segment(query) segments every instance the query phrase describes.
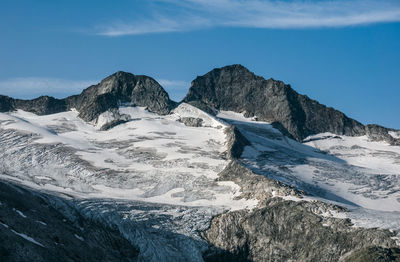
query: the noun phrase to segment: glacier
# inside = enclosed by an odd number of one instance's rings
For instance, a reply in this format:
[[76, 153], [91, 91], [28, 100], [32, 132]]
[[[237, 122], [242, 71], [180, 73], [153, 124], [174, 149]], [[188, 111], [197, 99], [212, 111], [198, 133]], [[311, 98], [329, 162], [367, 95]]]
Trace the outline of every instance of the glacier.
[[[324, 133], [310, 136], [301, 143], [284, 136], [268, 122], [257, 121], [257, 117], [247, 118], [242, 114], [228, 111], [220, 111], [215, 117], [189, 104], [181, 103], [171, 114], [163, 116], [149, 112], [146, 108], [123, 104], [116, 110], [103, 112], [94, 121], [86, 122], [79, 118], [76, 110], [41, 116], [20, 110], [0, 114], [0, 176], [2, 180], [13, 182], [67, 199], [83, 216], [118, 229], [126, 239], [139, 248], [139, 261], [203, 261], [202, 254], [209, 245], [199, 234], [208, 228], [213, 217], [227, 212], [254, 209], [260, 202], [256, 197], [243, 197], [241, 185], [232, 181], [219, 180], [219, 174], [232, 162], [227, 155], [228, 147], [226, 129], [234, 125], [249, 142], [238, 161], [255, 173], [280, 182], [303, 192], [301, 196], [273, 192], [273, 197], [294, 201], [320, 201], [344, 207], [344, 210], [326, 212], [328, 216], [351, 219], [355, 226], [383, 228], [400, 231], [400, 147], [381, 142], [370, 141], [366, 136], [354, 137]], [[201, 119], [199, 127], [184, 125], [183, 118]], [[120, 120], [119, 124], [103, 130], [104, 126]], [[56, 201], [52, 204], [59, 208], [61, 204]]]

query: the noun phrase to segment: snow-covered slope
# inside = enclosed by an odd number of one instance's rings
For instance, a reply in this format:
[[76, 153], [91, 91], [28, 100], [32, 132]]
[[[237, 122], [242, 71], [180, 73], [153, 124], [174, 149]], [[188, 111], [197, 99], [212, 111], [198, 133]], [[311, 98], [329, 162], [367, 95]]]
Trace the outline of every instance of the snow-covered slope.
[[[86, 123], [77, 117], [77, 113], [73, 111], [43, 116], [21, 111], [0, 115], [2, 138], [2, 148], [9, 148], [2, 152], [1, 168], [4, 173], [12, 174], [12, 178], [16, 177], [27, 183], [35, 184], [42, 187], [87, 197], [117, 198], [167, 204], [177, 204], [189, 206], [209, 205], [224, 206], [235, 209], [253, 205], [253, 203], [239, 200], [233, 200], [239, 189], [234, 183], [213, 182], [217, 175], [226, 165], [228, 161], [222, 157], [225, 150], [225, 135], [222, 128], [223, 124], [205, 115], [196, 115], [202, 117], [214, 127], [218, 124], [219, 128], [208, 127], [200, 128], [188, 127], [178, 121], [180, 115], [174, 114], [163, 117], [147, 112], [144, 108], [134, 107], [120, 107], [120, 114], [129, 116], [129, 121], [106, 131], [99, 131], [97, 127]], [[100, 115], [100, 122], [105, 123], [109, 112]], [[6, 143], [13, 143], [20, 139], [18, 147], [11, 147]], [[51, 151], [57, 148], [65, 154], [55, 154]], [[36, 173], [28, 167], [41, 169]], [[31, 142], [35, 143], [34, 150], [31, 146]]]
[[[254, 207], [259, 202], [251, 199], [247, 200], [238, 198], [240, 187], [232, 182], [226, 181], [216, 182], [217, 174], [230, 162], [226, 158], [226, 143], [225, 124], [189, 105], [180, 105], [175, 113], [165, 116], [159, 116], [139, 107], [120, 107], [116, 115], [124, 116], [126, 122], [105, 131], [100, 131], [99, 121], [103, 125], [113, 120], [116, 112], [100, 115], [98, 123], [87, 123], [78, 117], [78, 112], [70, 111], [56, 114], [41, 116], [19, 110], [11, 113], [0, 113], [0, 178], [60, 196], [74, 202], [78, 210], [87, 217], [115, 227], [140, 250], [139, 261], [202, 261], [202, 251], [207, 248], [207, 243], [199, 237], [199, 232], [207, 228], [212, 217], [227, 211]], [[204, 123], [210, 123], [205, 127], [190, 127], [180, 122], [181, 115], [202, 118]]]
[[[228, 139], [227, 131], [232, 123], [249, 142], [238, 161], [256, 173], [305, 191], [308, 195], [303, 200], [319, 200], [340, 205], [350, 209], [349, 213], [328, 212], [337, 217], [348, 217], [361, 226], [400, 229], [400, 184], [398, 171], [400, 166], [400, 148], [380, 142], [371, 142], [365, 137], [351, 137], [321, 134], [307, 138], [302, 144], [284, 136], [270, 124], [232, 112], [220, 112], [216, 118], [188, 104], [182, 103], [169, 114], [162, 116], [148, 112], [145, 108], [126, 105], [105, 112], [89, 123], [82, 120], [74, 110], [50, 115], [40, 116], [20, 110], [0, 115], [0, 179], [14, 182], [67, 199], [83, 216], [118, 229], [140, 252], [138, 256], [140, 261], [202, 261], [209, 244], [198, 233], [208, 228], [213, 217], [231, 211], [255, 208], [259, 202], [250, 192], [244, 199], [242, 184], [236, 184], [228, 179], [219, 179], [220, 172], [226, 168], [231, 161], [227, 159]], [[272, 194], [274, 199], [281, 197], [287, 200], [300, 201], [297, 195]], [[273, 183], [257, 180], [262, 188]], [[261, 194], [275, 190], [265, 188]]]
[[251, 145], [246, 147], [241, 157], [241, 162], [255, 172], [291, 185], [308, 193], [308, 199], [317, 199], [338, 204], [347, 207], [351, 212], [346, 214], [358, 225], [383, 227], [395, 229], [400, 229], [400, 147], [390, 145], [384, 142], [370, 142], [366, 136], [356, 137], [340, 136], [328, 133], [320, 134], [308, 137], [302, 144], [284, 136], [267, 122], [256, 122], [237, 113], [224, 111], [217, 114], [221, 119], [237, 126], [243, 135], [250, 141]]

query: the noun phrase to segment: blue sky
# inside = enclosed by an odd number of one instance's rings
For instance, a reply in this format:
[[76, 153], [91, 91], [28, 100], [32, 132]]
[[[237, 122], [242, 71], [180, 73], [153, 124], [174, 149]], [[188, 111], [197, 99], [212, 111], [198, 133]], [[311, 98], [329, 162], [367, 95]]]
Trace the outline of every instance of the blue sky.
[[16, 1], [2, 0], [0, 11], [0, 94], [23, 98], [30, 98], [44, 94], [61, 97], [80, 92], [84, 88], [119, 70], [148, 75], [160, 81], [173, 99], [180, 100], [186, 93], [192, 79], [217, 67], [240, 63], [262, 77], [282, 80], [292, 85], [295, 90], [329, 106], [334, 107], [365, 124], [375, 123], [394, 128], [400, 128], [400, 1], [356, 0], [309, 1], [213, 0], [176, 0], [64, 1], [24, 0]]

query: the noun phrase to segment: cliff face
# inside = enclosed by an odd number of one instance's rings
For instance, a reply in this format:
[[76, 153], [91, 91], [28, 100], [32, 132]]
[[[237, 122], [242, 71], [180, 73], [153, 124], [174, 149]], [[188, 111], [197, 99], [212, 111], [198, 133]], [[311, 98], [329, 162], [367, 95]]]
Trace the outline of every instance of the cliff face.
[[373, 229], [353, 228], [343, 220], [330, 218], [329, 222], [310, 212], [304, 202], [285, 201], [278, 198], [272, 198], [265, 203], [265, 207], [250, 212], [242, 211], [230, 212], [214, 218], [209, 229], [203, 233], [203, 237], [217, 248], [226, 252], [211, 252], [205, 256], [210, 261], [229, 261], [227, 254], [240, 259], [236, 261], [337, 261], [348, 252], [372, 246], [396, 247], [395, 242], [390, 239], [391, 235], [389, 231]]
[[1, 95], [0, 96], [0, 112], [6, 112], [14, 110], [13, 99], [9, 97]]
[[284, 133], [291, 136], [297, 140], [301, 140], [312, 134], [327, 132], [352, 136], [365, 134], [364, 126], [360, 123], [348, 117], [339, 111], [325, 106], [303, 95], [299, 94], [290, 87], [282, 82], [271, 79], [267, 80], [261, 77], [257, 76], [246, 68], [240, 65], [233, 65], [215, 69], [204, 75], [198, 77], [193, 81], [190, 89], [183, 101], [190, 103], [208, 111], [225, 110], [245, 113], [246, 116], [257, 116], [259, 120], [271, 122]]

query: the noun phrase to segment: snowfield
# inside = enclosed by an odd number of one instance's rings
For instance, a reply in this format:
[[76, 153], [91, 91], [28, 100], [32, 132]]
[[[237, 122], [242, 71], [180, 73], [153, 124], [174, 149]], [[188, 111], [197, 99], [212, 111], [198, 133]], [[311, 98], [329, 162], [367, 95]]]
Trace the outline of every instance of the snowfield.
[[[40, 116], [19, 110], [11, 113], [0, 113], [0, 178], [63, 197], [75, 205], [82, 215], [118, 229], [124, 237], [140, 249], [139, 261], [159, 261], [168, 257], [168, 261], [203, 261], [202, 252], [208, 248], [207, 242], [200, 237], [199, 232], [207, 229], [212, 218], [217, 215], [230, 210], [252, 208], [258, 204], [257, 200], [238, 199], [240, 187], [233, 182], [225, 181], [217, 182], [218, 173], [223, 170], [229, 161], [226, 157], [227, 150], [225, 128], [226, 124], [189, 105], [181, 104], [171, 115], [161, 116], [149, 112], [144, 108], [125, 106], [120, 107], [118, 112], [105, 112], [95, 122], [87, 123], [80, 119], [76, 111]], [[180, 122], [181, 117], [193, 117], [202, 119], [204, 127], [189, 127]], [[101, 131], [101, 126], [122, 118], [125, 122], [105, 131]], [[56, 202], [52, 204], [58, 209], [63, 211], [63, 206]]]
[[[252, 144], [245, 147], [239, 162], [256, 173], [277, 180], [306, 192], [307, 196], [301, 199], [293, 196], [275, 196], [294, 201], [307, 200], [318, 200], [343, 206], [349, 209], [347, 213], [329, 212], [329, 216], [352, 218], [356, 226], [400, 229], [400, 147], [389, 145], [383, 142], [373, 142], [364, 137], [353, 137], [339, 136], [327, 133], [308, 137], [302, 144], [284, 136], [270, 124], [245, 117], [238, 113], [222, 111], [215, 117], [183, 102], [170, 115], [162, 116], [148, 112], [145, 108], [124, 105], [117, 109], [105, 112], [92, 122], [87, 123], [80, 119], [76, 111], [40, 116], [19, 110], [14, 112], [0, 114], [0, 178], [28, 186], [32, 188], [61, 196], [73, 203], [82, 215], [117, 228], [129, 240], [140, 248], [139, 260], [154, 261], [167, 257], [174, 261], [202, 261], [202, 251], [206, 250], [208, 245], [200, 236], [199, 232], [207, 229], [212, 217], [227, 211], [253, 208], [259, 204], [257, 200], [240, 198], [240, 186], [230, 181], [217, 181], [218, 175], [230, 162], [226, 155], [227, 147], [225, 129], [233, 123]], [[199, 127], [185, 126], [183, 118], [201, 119]], [[15, 210], [17, 216], [25, 216], [22, 212]]]
[[[172, 115], [159, 116], [139, 107], [120, 107], [118, 116], [123, 116], [127, 122], [105, 131], [99, 130], [101, 126], [115, 120], [115, 114], [108, 111], [102, 114], [95, 123], [89, 124], [80, 119], [76, 111], [65, 112], [57, 114], [41, 116], [22, 111], [6, 114], [0, 114], [1, 140], [1, 147], [8, 149], [1, 153], [0, 168], [3, 177], [16, 178], [28, 185], [61, 192], [79, 197], [114, 198], [129, 200], [138, 200], [147, 202], [191, 206], [223, 206], [230, 210], [242, 209], [255, 206], [256, 201], [234, 200], [239, 193], [240, 188], [232, 182], [215, 182], [217, 175], [229, 163], [223, 156], [226, 150], [224, 129], [227, 125], [188, 104], [181, 104]], [[205, 127], [189, 127], [178, 121], [181, 116], [192, 116], [204, 119]], [[33, 141], [35, 146], [30, 146]]]

